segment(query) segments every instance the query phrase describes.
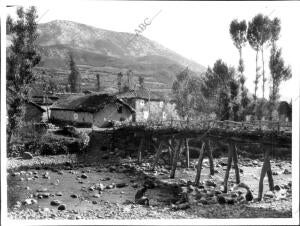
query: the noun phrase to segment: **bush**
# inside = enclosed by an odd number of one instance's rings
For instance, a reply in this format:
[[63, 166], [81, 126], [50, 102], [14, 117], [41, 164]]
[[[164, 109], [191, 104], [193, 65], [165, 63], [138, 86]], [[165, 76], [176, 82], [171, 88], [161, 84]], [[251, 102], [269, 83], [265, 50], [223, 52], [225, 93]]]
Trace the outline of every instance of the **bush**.
[[68, 137], [49, 133], [47, 134], [41, 138], [39, 145], [40, 154], [43, 155], [53, 155], [64, 154], [75, 153], [79, 153], [83, 152], [86, 148], [89, 142], [89, 136], [85, 133], [79, 133], [78, 138], [72, 137]]

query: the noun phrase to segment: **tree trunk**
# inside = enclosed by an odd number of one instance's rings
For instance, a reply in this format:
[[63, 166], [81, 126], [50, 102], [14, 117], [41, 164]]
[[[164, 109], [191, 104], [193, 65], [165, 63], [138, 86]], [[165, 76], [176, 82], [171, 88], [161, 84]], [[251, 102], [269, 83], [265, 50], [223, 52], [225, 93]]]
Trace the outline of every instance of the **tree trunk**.
[[256, 72], [255, 85], [254, 100], [255, 104], [257, 99], [257, 95], [258, 83], [259, 76], [258, 72], [259, 74], [258, 63], [258, 49], [256, 52]]
[[263, 72], [263, 82], [262, 86], [263, 98], [264, 100], [265, 94], [265, 80], [266, 82], [265, 76], [264, 61], [264, 50], [263, 45], [261, 49], [262, 58]]

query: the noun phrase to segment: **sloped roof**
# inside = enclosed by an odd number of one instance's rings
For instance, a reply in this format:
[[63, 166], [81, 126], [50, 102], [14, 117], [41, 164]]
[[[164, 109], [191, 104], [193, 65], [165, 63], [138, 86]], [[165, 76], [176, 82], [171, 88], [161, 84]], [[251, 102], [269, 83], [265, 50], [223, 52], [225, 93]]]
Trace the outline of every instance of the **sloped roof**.
[[47, 110], [44, 109], [39, 105], [31, 101], [27, 101], [26, 104], [31, 105], [35, 107], [41, 111], [41, 112], [45, 112]]
[[145, 89], [140, 89], [136, 90], [131, 90], [117, 94], [117, 97], [123, 99], [141, 99], [155, 101], [160, 101], [164, 100], [164, 98], [156, 93], [152, 91], [149, 91]]
[[53, 107], [50, 109], [70, 110], [80, 112], [88, 112], [93, 113], [97, 112], [101, 110], [108, 104], [114, 103], [123, 105], [128, 108], [131, 112], [134, 112], [134, 109], [133, 109], [127, 104], [113, 95], [96, 93], [91, 93], [93, 94], [83, 95], [85, 94], [71, 95], [67, 98], [63, 98], [54, 103]]

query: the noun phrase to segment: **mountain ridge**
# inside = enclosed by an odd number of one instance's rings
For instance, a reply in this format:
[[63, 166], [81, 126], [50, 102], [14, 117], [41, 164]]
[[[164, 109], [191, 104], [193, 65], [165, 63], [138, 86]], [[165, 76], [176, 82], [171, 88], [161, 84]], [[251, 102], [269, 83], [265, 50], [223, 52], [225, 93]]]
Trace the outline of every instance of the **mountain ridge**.
[[196, 72], [204, 72], [205, 67], [193, 61], [186, 58], [156, 42], [149, 39], [141, 35], [137, 36], [131, 33], [112, 31], [95, 27], [81, 23], [64, 20], [55, 20], [45, 23], [39, 24], [38, 29], [39, 35], [38, 44], [43, 47], [46, 47], [58, 45], [64, 45], [69, 48], [75, 49], [79, 49], [118, 58], [131, 57], [141, 57], [149, 55], [156, 55], [168, 58], [185, 67], [187, 66], [192, 70]]

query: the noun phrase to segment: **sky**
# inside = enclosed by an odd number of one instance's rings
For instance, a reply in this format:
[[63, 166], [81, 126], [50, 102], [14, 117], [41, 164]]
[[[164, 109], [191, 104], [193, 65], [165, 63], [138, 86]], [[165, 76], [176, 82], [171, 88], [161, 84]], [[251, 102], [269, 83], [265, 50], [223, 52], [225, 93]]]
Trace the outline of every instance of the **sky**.
[[[234, 46], [229, 33], [229, 28], [230, 22], [234, 19], [250, 21], [253, 17], [259, 13], [267, 15], [272, 19], [276, 16], [280, 18], [282, 27], [278, 46], [282, 48], [282, 53], [285, 60], [286, 64], [291, 66], [293, 78], [280, 86], [281, 99], [289, 101], [294, 100], [298, 100], [299, 90], [299, 77], [300, 73], [299, 64], [299, 50], [300, 31], [299, 27], [300, 17], [300, 3], [298, 2], [218, 2], [185, 2], [177, 1], [173, 2], [143, 1], [105, 1], [87, 0], [83, 1], [36, 1], [26, 1], [27, 5], [19, 1], [15, 3], [20, 3], [25, 6], [32, 5], [36, 6], [40, 17], [38, 23], [43, 23], [55, 20], [69, 20], [109, 30], [127, 32], [133, 33], [145, 19], [155, 17], [150, 25], [143, 31], [142, 35], [163, 45], [189, 59], [191, 59], [206, 67], [212, 66], [216, 60], [221, 59], [229, 65], [237, 68], [239, 57], [238, 51]], [[255, 52], [248, 44], [243, 50], [243, 55], [245, 66], [246, 86], [250, 92], [254, 93], [255, 67]], [[265, 49], [265, 62], [266, 78], [270, 76], [268, 65], [269, 53], [270, 49]], [[259, 82], [258, 97], [262, 97], [262, 83]], [[7, 14], [15, 14], [15, 8], [7, 8]], [[267, 82], [266, 87], [266, 95], [268, 98], [269, 86]], [[8, 3], [14, 3], [12, 0]]]

